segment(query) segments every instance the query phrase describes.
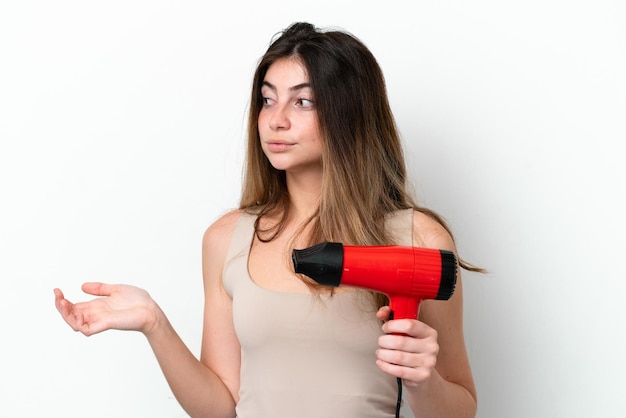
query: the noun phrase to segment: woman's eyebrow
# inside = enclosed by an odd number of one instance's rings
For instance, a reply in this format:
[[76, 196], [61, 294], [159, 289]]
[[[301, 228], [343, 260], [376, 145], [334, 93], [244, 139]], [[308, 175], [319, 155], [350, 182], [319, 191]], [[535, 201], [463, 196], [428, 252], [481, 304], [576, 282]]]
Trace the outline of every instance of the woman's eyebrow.
[[[304, 82], [288, 88], [289, 91], [293, 91], [302, 90], [302, 89], [311, 87], [311, 84], [308, 82]], [[265, 86], [269, 88], [274, 91], [277, 91], [276, 86], [267, 81], [263, 81], [263, 86]]]

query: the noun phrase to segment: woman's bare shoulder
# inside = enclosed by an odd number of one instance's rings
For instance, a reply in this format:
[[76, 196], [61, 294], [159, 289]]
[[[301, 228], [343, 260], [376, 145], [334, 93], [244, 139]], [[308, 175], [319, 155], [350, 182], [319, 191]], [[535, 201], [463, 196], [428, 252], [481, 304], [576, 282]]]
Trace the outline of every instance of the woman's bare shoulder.
[[205, 230], [203, 238], [203, 247], [207, 250], [217, 250], [226, 246], [225, 244], [229, 242], [238, 221], [243, 212], [241, 209], [233, 209], [220, 216]]
[[437, 220], [429, 214], [418, 210], [413, 210], [413, 235], [414, 245], [427, 248], [437, 248], [455, 251], [455, 247], [453, 239], [448, 230]]

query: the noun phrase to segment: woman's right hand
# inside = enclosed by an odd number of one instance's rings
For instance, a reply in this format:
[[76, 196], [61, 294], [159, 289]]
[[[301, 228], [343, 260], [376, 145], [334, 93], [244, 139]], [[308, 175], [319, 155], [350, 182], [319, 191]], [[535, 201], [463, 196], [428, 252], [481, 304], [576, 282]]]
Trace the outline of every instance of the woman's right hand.
[[141, 331], [146, 335], [156, 326], [160, 310], [158, 306], [145, 290], [129, 285], [115, 285], [93, 282], [82, 284], [82, 289], [85, 293], [99, 297], [90, 301], [75, 303], [68, 301], [60, 289], [54, 289], [56, 308], [71, 328], [88, 336], [110, 329]]

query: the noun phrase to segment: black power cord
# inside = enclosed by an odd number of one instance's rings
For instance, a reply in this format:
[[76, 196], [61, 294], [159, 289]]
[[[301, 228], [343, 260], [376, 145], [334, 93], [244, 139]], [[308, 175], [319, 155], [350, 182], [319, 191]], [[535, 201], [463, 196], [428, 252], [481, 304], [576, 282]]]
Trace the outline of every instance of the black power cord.
[[[400, 412], [402, 401], [402, 379], [398, 377], [397, 378], [398, 395], [397, 398], [396, 409], [395, 418], [400, 418]], [[394, 319], [394, 311], [390, 310], [388, 320], [390, 320]]]
[[396, 408], [396, 412], [395, 416], [396, 418], [400, 418], [400, 412], [402, 400], [402, 379], [398, 377], [397, 380], [398, 390], [398, 394]]

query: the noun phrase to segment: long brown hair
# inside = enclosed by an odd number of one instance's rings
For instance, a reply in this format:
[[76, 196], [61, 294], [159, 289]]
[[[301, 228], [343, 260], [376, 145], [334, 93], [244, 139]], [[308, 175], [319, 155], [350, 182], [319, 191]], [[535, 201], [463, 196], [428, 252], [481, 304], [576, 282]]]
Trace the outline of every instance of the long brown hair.
[[[310, 245], [324, 241], [336, 241], [351, 245], [375, 245], [392, 244], [384, 226], [385, 215], [397, 210], [413, 208], [431, 216], [447, 228], [442, 218], [432, 211], [418, 206], [407, 187], [407, 172], [400, 136], [388, 100], [383, 73], [373, 54], [361, 41], [348, 32], [335, 30], [321, 30], [308, 23], [299, 22], [288, 27], [272, 42], [256, 68], [253, 80], [249, 111], [247, 157], [240, 208], [259, 214], [256, 224], [257, 238], [267, 241], [278, 235], [286, 224], [289, 214], [289, 196], [284, 172], [273, 168], [261, 149], [258, 128], [258, 117], [263, 104], [261, 89], [267, 69], [276, 61], [287, 58], [297, 59], [306, 69], [314, 96], [323, 145], [322, 161], [323, 173], [320, 203], [316, 213], [309, 220], [312, 233], [306, 238]], [[277, 216], [281, 219], [269, 230], [259, 230], [260, 219], [269, 215]], [[462, 268], [477, 269], [463, 262]]]

